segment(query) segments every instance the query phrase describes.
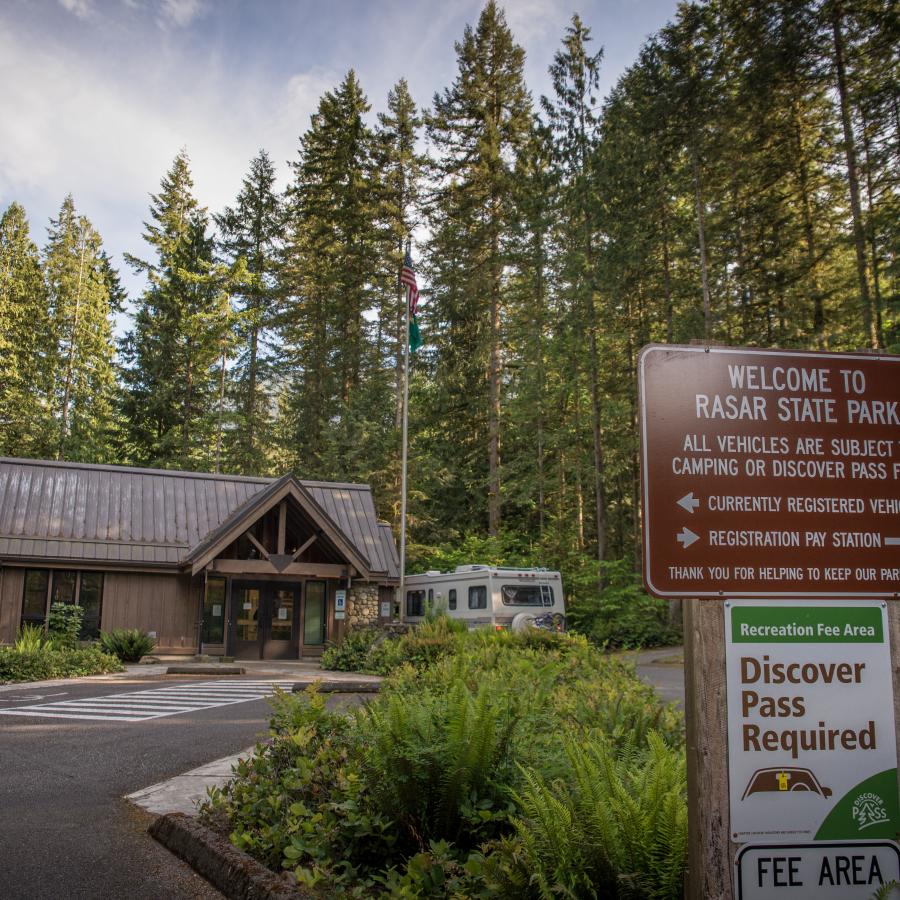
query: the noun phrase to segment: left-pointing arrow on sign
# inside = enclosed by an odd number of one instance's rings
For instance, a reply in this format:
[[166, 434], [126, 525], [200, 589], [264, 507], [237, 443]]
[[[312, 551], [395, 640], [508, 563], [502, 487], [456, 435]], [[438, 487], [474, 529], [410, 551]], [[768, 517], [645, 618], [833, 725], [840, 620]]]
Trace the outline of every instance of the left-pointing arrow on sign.
[[684, 526], [681, 533], [676, 535], [676, 540], [680, 542], [685, 549], [690, 546], [699, 539], [699, 536]]
[[700, 506], [700, 501], [694, 498], [693, 493], [690, 492], [675, 502], [689, 513], [693, 513], [694, 509]]

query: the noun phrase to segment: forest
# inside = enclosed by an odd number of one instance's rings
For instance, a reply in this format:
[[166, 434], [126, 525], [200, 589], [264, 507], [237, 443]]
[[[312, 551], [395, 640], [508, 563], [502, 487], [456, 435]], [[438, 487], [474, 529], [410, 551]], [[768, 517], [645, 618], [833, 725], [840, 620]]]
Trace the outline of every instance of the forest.
[[[579, 600], [637, 592], [640, 546], [636, 354], [645, 343], [706, 341], [757, 347], [900, 351], [900, 181], [900, 12], [886, 0], [707, 0], [679, 5], [671, 23], [650, 37], [607, 97], [598, 96], [603, 53], [589, 24], [574, 14], [549, 65], [553, 92], [535, 98], [523, 78], [524, 56], [499, 4], [491, 0], [455, 44], [456, 77], [427, 104], [418, 106], [401, 75], [378, 116], [353, 70], [321, 97], [279, 191], [276, 164], [261, 148], [230, 207], [210, 212], [195, 193], [187, 149], [178, 153], [153, 196], [133, 253], [114, 265], [97, 231], [68, 195], [39, 249], [23, 206], [12, 201], [0, 219], [0, 454], [247, 474], [368, 482], [383, 517], [399, 527], [401, 410], [406, 301], [400, 273], [408, 239], [421, 293], [418, 318], [423, 344], [412, 357], [409, 396], [409, 570], [486, 560], [560, 567], [571, 592]], [[147, 280], [141, 295], [127, 298], [116, 265], [129, 266]]]

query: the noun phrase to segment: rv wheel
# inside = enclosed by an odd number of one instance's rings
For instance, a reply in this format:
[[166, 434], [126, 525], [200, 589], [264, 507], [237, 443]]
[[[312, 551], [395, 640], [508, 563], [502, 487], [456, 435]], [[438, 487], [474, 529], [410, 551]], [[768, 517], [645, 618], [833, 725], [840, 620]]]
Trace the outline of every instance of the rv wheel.
[[511, 626], [511, 630], [514, 632], [520, 632], [535, 627], [535, 618], [533, 614], [523, 612], [516, 615], [513, 620]]

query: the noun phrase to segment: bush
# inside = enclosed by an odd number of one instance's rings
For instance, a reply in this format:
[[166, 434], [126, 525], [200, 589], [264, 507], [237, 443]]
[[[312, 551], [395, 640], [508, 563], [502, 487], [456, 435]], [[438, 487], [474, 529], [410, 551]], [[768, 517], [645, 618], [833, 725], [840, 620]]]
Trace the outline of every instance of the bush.
[[606, 586], [600, 594], [583, 598], [566, 611], [569, 629], [585, 635], [596, 646], [611, 648], [629, 648], [663, 646], [679, 643], [682, 638], [680, 631], [669, 624], [668, 601], [652, 598], [644, 592], [639, 579], [624, 560], [604, 563], [603, 568]]
[[[317, 693], [277, 696], [270, 744], [258, 746], [254, 758], [240, 764], [233, 782], [212, 794], [201, 815], [238, 845], [276, 870], [292, 871], [299, 884], [340, 896], [392, 895], [409, 897], [544, 896], [541, 879], [572, 889], [561, 896], [593, 896], [578, 889], [605, 872], [596, 890], [604, 896], [671, 896], [670, 888], [683, 874], [680, 836], [685, 814], [681, 717], [674, 708], [663, 706], [630, 666], [605, 655], [582, 638], [528, 631], [517, 634], [481, 630], [462, 634], [438, 620], [403, 638], [382, 641], [377, 652], [397, 666], [377, 698], [346, 716], [328, 712]], [[556, 860], [551, 847], [558, 838], [542, 818], [554, 799], [571, 815], [601, 797], [604, 805], [594, 819], [571, 829], [565, 854]], [[375, 645], [360, 638], [357, 650], [367, 658]], [[637, 833], [644, 836], [646, 853], [628, 843]], [[529, 867], [541, 878], [526, 877]], [[606, 832], [596, 830], [608, 819]]]
[[373, 628], [354, 628], [345, 633], [341, 644], [328, 646], [322, 655], [321, 664], [324, 669], [335, 671], [366, 672], [374, 671], [376, 663], [374, 657], [374, 647], [385, 639], [385, 633]]
[[49, 649], [49, 641], [44, 631], [40, 626], [26, 623], [19, 630], [14, 646], [14, 650], [19, 653], [37, 653], [44, 649]]
[[571, 775], [548, 784], [534, 769], [524, 773], [525, 787], [514, 796], [520, 814], [512, 820], [516, 836], [504, 839], [485, 860], [485, 877], [505, 894], [551, 899], [558, 896], [591, 897], [682, 898], [688, 839], [685, 762], [683, 752], [674, 752], [655, 734], [648, 735], [648, 751], [612, 758], [604, 741], [567, 742], [566, 750]]
[[423, 667], [454, 651], [458, 636], [467, 633], [466, 623], [451, 619], [444, 614], [435, 614], [404, 635], [392, 635], [376, 629], [355, 629], [348, 632], [341, 645], [328, 648], [322, 656], [322, 665], [324, 669], [386, 675], [406, 664]]
[[62, 648], [73, 649], [77, 647], [84, 614], [83, 608], [75, 604], [56, 602], [51, 605], [48, 620], [48, 635], [53, 644]]
[[38, 650], [22, 652], [14, 648], [0, 648], [0, 682], [22, 682], [92, 675], [120, 671], [124, 668], [118, 659], [103, 652], [100, 648], [93, 646], [82, 649], [69, 649], [56, 647], [51, 644], [44, 644]]
[[101, 632], [99, 638], [100, 644], [106, 652], [116, 657], [123, 662], [132, 663], [139, 662], [141, 658], [151, 652], [157, 642], [146, 633], [138, 629], [117, 629], [110, 632]]

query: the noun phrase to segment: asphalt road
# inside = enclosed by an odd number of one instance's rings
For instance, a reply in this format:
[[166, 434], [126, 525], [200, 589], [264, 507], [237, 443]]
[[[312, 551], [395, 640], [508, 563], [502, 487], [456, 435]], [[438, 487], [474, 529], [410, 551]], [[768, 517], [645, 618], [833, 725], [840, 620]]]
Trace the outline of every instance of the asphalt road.
[[[222, 897], [211, 886], [149, 837], [146, 830], [152, 818], [123, 799], [124, 795], [248, 747], [265, 734], [270, 709], [265, 700], [254, 700], [142, 721], [101, 721], [0, 715], [0, 896], [6, 900], [59, 900], [63, 898], [102, 898], [135, 900]], [[28, 687], [0, 693], [0, 710], [69, 700], [84, 701], [112, 694], [191, 684], [214, 679], [160, 677], [99, 682], [75, 682], [42, 690]]]
[[635, 664], [638, 675], [651, 684], [664, 701], [677, 703], [683, 710], [685, 701], [683, 647], [659, 648], [639, 652], [630, 659]]

